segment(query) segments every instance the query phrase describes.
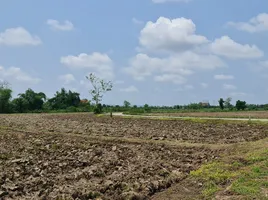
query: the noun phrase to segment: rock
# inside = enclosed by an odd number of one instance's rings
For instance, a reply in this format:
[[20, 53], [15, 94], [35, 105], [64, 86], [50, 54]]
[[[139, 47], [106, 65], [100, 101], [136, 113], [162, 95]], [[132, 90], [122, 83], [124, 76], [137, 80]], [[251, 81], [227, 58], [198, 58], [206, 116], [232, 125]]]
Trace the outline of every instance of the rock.
[[117, 149], [116, 145], [115, 147], [114, 145], [112, 148], [112, 151], [116, 151]]

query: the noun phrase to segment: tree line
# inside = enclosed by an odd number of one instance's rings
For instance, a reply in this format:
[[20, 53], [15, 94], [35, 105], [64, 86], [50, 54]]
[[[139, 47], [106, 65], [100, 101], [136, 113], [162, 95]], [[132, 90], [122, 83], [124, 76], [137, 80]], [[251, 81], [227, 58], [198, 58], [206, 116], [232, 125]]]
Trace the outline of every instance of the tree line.
[[64, 88], [56, 92], [52, 98], [47, 98], [46, 94], [42, 92], [38, 92], [34, 91], [30, 88], [23, 93], [18, 94], [17, 98], [12, 98], [12, 90], [10, 84], [7, 82], [0, 82], [0, 113], [16, 113], [39, 112], [93, 112], [97, 114], [104, 112], [125, 112], [131, 114], [136, 114], [148, 112], [163, 112], [168, 111], [172, 112], [181, 111], [196, 111], [200, 110], [209, 112], [214, 111], [223, 111], [246, 110], [268, 110], [268, 104], [260, 105], [252, 104], [248, 104], [244, 101], [238, 100], [235, 105], [230, 104], [232, 100], [230, 97], [226, 99], [220, 98], [218, 106], [203, 102], [197, 103], [191, 103], [187, 105], [161, 106], [151, 106], [147, 104], [141, 106], [133, 105], [128, 101], [125, 100], [122, 105], [106, 105], [101, 103], [104, 94], [112, 90], [113, 86], [112, 81], [105, 81], [97, 77], [92, 73], [85, 77], [90, 81], [92, 88], [88, 93], [92, 96], [91, 100], [85, 99], [80, 99], [80, 94]]

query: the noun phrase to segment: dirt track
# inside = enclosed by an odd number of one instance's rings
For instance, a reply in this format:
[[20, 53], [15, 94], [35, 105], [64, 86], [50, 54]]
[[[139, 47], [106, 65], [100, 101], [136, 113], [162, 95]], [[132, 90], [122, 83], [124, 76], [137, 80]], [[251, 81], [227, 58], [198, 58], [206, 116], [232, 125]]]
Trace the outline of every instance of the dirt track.
[[[212, 148], [208, 145], [199, 146], [178, 144], [169, 145], [168, 141], [181, 141], [193, 143], [201, 143], [222, 144], [261, 139], [267, 136], [266, 127], [257, 125], [231, 124], [194, 123], [189, 121], [164, 121], [145, 119], [130, 119], [98, 117], [94, 117], [87, 114], [67, 114], [65, 115], [0, 115], [0, 198], [6, 199], [92, 199], [96, 198], [105, 199], [148, 199], [155, 193], [165, 189], [184, 179], [190, 171], [196, 169], [203, 163], [218, 157], [225, 148]], [[110, 136], [104, 141], [105, 136]]]

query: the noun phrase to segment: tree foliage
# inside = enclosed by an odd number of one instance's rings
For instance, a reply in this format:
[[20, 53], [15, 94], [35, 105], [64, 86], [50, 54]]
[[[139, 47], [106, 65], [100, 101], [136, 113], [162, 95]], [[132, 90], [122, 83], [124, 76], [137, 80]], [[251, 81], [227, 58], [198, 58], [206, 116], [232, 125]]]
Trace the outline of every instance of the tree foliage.
[[68, 93], [65, 88], [61, 88], [61, 90], [56, 92], [56, 93], [53, 98], [49, 99], [46, 104], [47, 107], [54, 110], [62, 109], [66, 109], [73, 106], [73, 107], [77, 107], [80, 103], [80, 95], [79, 93], [70, 91], [69, 89]]
[[10, 101], [12, 97], [12, 91], [9, 86], [9, 84], [10, 83], [2, 81], [4, 82], [0, 82], [0, 113], [9, 113], [11, 110], [11, 106]]
[[225, 100], [224, 105], [225, 107], [229, 109], [232, 107], [231, 100], [232, 102], [232, 98], [230, 97], [229, 97]]
[[125, 108], [129, 108], [131, 105], [131, 103], [125, 100], [123, 104]]
[[224, 104], [225, 100], [224, 102], [223, 98], [220, 98], [219, 103], [220, 108], [223, 110], [224, 108]]
[[246, 103], [247, 102], [243, 101], [238, 100], [236, 103], [236, 109], [239, 110], [245, 110], [246, 108]]
[[[25, 93], [21, 93], [18, 95], [20, 99], [21, 100], [16, 100], [15, 103], [19, 103], [20, 104], [25, 106], [25, 108], [22, 108], [29, 111], [40, 110], [41, 110], [46, 99], [46, 95], [42, 92], [37, 93], [32, 90], [30, 88], [26, 90]], [[14, 105], [17, 107], [20, 105]], [[22, 104], [22, 102], [26, 102], [24, 103]]]

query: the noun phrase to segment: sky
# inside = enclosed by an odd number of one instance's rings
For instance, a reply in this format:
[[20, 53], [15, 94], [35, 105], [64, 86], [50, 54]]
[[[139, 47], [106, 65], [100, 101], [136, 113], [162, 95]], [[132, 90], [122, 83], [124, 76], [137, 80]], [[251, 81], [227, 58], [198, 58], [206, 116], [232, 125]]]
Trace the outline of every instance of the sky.
[[91, 72], [102, 79], [113, 82], [113, 90], [105, 94], [102, 103], [122, 105], [125, 99], [134, 105], [174, 105], [208, 101], [212, 104], [216, 104], [219, 98], [233, 97], [232, 104], [238, 99], [257, 104], [268, 103], [268, 90], [267, 86], [268, 74], [268, 0], [262, 0], [126, 0], [84, 0], [74, 1], [68, 0], [46, 1], [26, 0], [22, 1], [12, 0], [2, 0], [0, 8], [0, 80], [5, 80], [9, 82], [13, 90], [13, 97], [29, 88], [37, 92], [45, 92], [49, 98], [63, 87], [80, 93], [82, 98], [91, 98], [89, 93], [90, 83], [85, 77]]

